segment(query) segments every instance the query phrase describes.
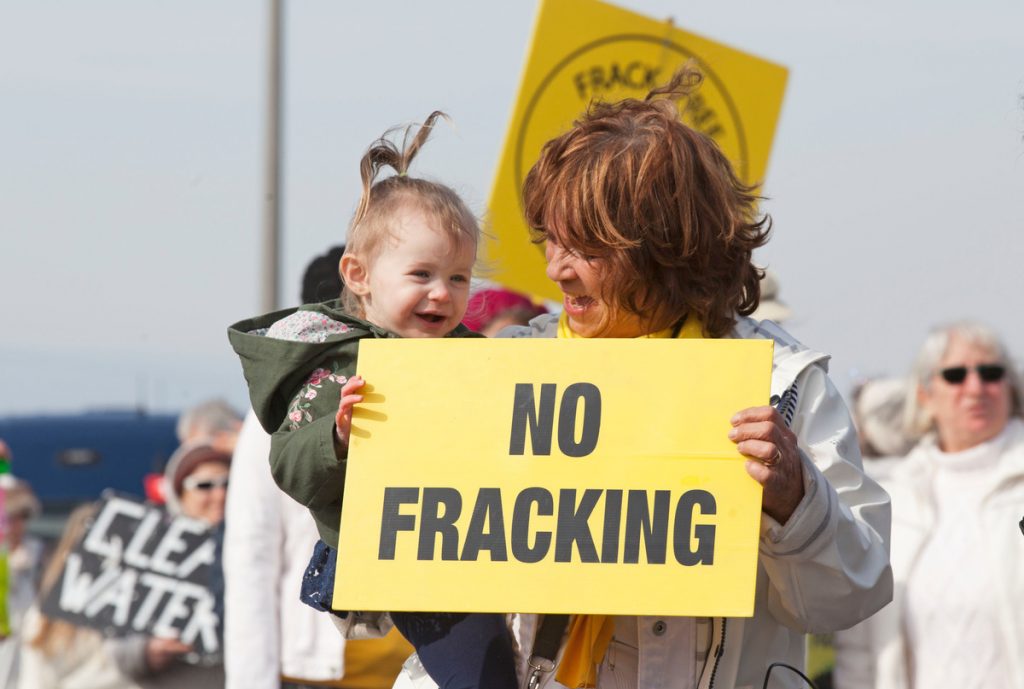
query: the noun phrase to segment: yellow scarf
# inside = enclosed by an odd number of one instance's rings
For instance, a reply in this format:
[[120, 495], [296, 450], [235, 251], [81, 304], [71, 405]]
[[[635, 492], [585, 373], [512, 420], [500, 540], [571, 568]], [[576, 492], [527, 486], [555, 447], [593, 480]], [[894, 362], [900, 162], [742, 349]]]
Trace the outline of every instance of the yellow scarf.
[[[698, 339], [703, 338], [702, 324], [697, 319], [687, 317], [675, 338], [680, 339]], [[558, 320], [557, 339], [587, 339], [571, 330], [567, 315], [563, 312]], [[656, 332], [640, 336], [634, 339], [668, 339], [673, 337], [674, 328], [669, 328]]]
[[[597, 678], [597, 667], [602, 660], [606, 652], [614, 631], [614, 617], [609, 615], [575, 615], [572, 620], [567, 641], [555, 679], [561, 684], [571, 689], [595, 687]], [[703, 337], [702, 325], [696, 318], [687, 318], [675, 337], [679, 339], [694, 339]], [[581, 338], [570, 327], [564, 311], [559, 319], [557, 338]], [[673, 337], [673, 327], [658, 332], [645, 335], [638, 339], [669, 338]]]

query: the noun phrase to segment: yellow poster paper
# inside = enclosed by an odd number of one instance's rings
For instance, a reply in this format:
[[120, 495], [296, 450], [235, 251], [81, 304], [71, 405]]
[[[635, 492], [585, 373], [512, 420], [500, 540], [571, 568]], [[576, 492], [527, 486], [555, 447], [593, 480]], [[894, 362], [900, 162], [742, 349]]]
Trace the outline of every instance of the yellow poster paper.
[[334, 600], [337, 609], [750, 616], [753, 611], [761, 493], [727, 435], [734, 412], [768, 402], [772, 352], [771, 341], [717, 340], [442, 340], [364, 340], [359, 347], [359, 372], [368, 381], [364, 402], [356, 407], [349, 453]]
[[488, 205], [492, 240], [485, 247], [485, 255], [494, 269], [489, 279], [537, 297], [561, 300], [555, 285], [544, 276], [543, 249], [531, 243], [521, 207], [521, 186], [545, 142], [567, 130], [594, 100], [614, 101], [628, 97], [643, 98], [651, 88], [666, 83], [677, 68], [690, 61], [705, 75], [704, 84], [694, 97], [681, 103], [684, 122], [712, 137], [734, 165], [740, 178], [751, 185], [763, 182], [787, 78], [786, 68], [675, 27], [671, 22], [655, 20], [596, 0], [542, 0], [518, 93]]

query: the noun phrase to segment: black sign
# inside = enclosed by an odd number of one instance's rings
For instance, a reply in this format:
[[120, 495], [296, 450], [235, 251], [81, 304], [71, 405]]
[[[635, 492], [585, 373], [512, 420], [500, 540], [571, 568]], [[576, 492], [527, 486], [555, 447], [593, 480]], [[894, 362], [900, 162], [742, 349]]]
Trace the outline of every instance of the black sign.
[[60, 580], [49, 593], [41, 609], [45, 615], [99, 630], [110, 637], [142, 633], [159, 637], [172, 637], [192, 646], [196, 652], [195, 662], [210, 662], [220, 656], [219, 619], [210, 585], [216, 558], [216, 545], [208, 524], [185, 517], [172, 517], [166, 511], [124, 496], [108, 495], [102, 501], [96, 516], [80, 543], [69, 553]]

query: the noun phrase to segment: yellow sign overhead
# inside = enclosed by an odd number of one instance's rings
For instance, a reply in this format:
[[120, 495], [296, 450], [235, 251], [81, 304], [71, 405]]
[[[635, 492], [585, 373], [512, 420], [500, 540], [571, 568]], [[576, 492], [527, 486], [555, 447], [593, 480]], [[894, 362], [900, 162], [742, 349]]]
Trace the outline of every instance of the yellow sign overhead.
[[787, 77], [785, 68], [675, 27], [671, 22], [661, 22], [594, 0], [542, 0], [519, 91], [489, 203], [491, 241], [485, 246], [485, 255], [494, 269], [488, 278], [534, 296], [560, 300], [556, 286], [545, 277], [543, 251], [530, 241], [521, 206], [521, 186], [545, 142], [567, 130], [594, 100], [614, 101], [629, 97], [643, 98], [652, 88], [666, 83], [677, 68], [690, 61], [705, 75], [704, 85], [682, 105], [684, 122], [712, 137], [731, 160], [741, 179], [752, 185], [763, 182]]
[[745, 460], [727, 436], [732, 415], [741, 409], [767, 403], [773, 350], [771, 341], [717, 340], [395, 340], [365, 340], [360, 344], [359, 369], [368, 382], [364, 401], [355, 410], [347, 472], [334, 600], [337, 609], [750, 616], [753, 609], [762, 489], [745, 471]]

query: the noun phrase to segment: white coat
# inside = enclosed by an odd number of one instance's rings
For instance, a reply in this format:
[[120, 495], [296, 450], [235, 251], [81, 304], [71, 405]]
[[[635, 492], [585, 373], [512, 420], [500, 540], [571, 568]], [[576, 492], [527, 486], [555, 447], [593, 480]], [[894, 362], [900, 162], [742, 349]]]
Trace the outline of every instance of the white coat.
[[[930, 489], [935, 454], [938, 450], [934, 436], [929, 436], [920, 442], [905, 459], [898, 463], [884, 482], [893, 499], [892, 564], [896, 584], [893, 602], [877, 614], [854, 628], [835, 635], [836, 659], [833, 682], [838, 689], [908, 689], [910, 685], [910, 659], [912, 651], [908, 646], [905, 613], [907, 579], [928, 539], [934, 535], [935, 508]], [[990, 568], [997, 573], [995, 593], [1000, 601], [1000, 616], [997, 621], [1003, 646], [999, 654], [1008, 661], [1014, 687], [1024, 687], [1024, 543], [1018, 523], [1024, 514], [1024, 421], [1012, 418], [999, 441], [1004, 444], [1000, 459], [994, 471], [986, 475], [987, 487], [981, 508], [985, 527], [977, 536], [991, 555]]]
[[223, 560], [225, 580], [225, 655], [226, 689], [279, 689], [281, 674], [299, 680], [324, 681], [341, 679], [344, 674], [344, 639], [337, 634], [328, 615], [303, 604], [298, 597], [303, 574], [319, 535], [308, 510], [281, 491], [272, 479], [269, 462], [270, 438], [250, 411], [241, 430], [233, 457], [226, 509]]
[[[772, 403], [779, 409], [797, 437], [804, 473], [805, 497], [784, 526], [762, 513], [754, 617], [705, 620], [651, 616], [637, 618], [638, 660], [636, 677], [616, 676], [606, 656], [598, 677], [598, 689], [664, 689], [761, 687], [770, 662], [783, 662], [802, 670], [805, 663], [805, 632], [830, 632], [852, 626], [883, 607], [892, 597], [892, 579], [888, 554], [890, 508], [888, 495], [863, 473], [857, 438], [847, 408], [827, 376], [827, 355], [809, 350], [773, 323], [739, 320], [731, 337], [773, 339], [775, 343], [771, 389]], [[527, 664], [538, 624], [536, 615], [513, 615], [509, 620], [517, 650], [519, 676], [525, 686], [529, 674]], [[421, 689], [435, 686], [413, 655], [394, 686]], [[386, 629], [386, 621], [371, 615], [352, 615], [340, 627], [350, 635]], [[518, 337], [554, 337], [556, 317], [540, 316], [530, 326], [507, 334]], [[804, 687], [799, 677], [785, 671], [772, 672], [772, 687]], [[560, 688], [550, 672], [540, 678], [541, 687]]]

